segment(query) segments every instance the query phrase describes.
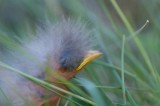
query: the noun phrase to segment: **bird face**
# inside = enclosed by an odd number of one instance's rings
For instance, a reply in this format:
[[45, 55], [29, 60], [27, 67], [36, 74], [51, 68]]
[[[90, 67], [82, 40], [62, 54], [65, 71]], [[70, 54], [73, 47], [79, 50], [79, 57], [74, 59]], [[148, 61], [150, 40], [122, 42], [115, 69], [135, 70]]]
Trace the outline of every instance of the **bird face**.
[[[81, 61], [81, 63], [77, 64], [79, 65], [73, 66], [71, 63], [71, 68], [69, 64], [66, 65], [68, 65], [67, 68], [64, 64], [62, 65], [58, 65], [59, 68], [56, 69], [58, 71], [52, 71], [52, 69], [48, 72], [47, 73], [49, 74], [46, 74], [46, 80], [50, 82], [54, 82], [54, 83], [58, 82], [62, 79], [65, 78], [65, 80], [68, 80], [72, 78], [82, 70], [86, 65], [90, 63], [94, 60], [102, 55], [102, 53], [98, 51], [94, 50], [91, 50], [87, 52], [83, 57]], [[54, 69], [56, 68], [52, 68]], [[73, 60], [72, 61], [73, 63]]]
[[82, 61], [79, 65], [80, 66], [75, 67], [72, 71], [65, 70], [64, 68], [60, 69], [59, 72], [60, 76], [61, 76], [68, 80], [69, 79], [70, 79], [75, 76], [79, 71], [80, 73], [80, 69], [81, 70], [88, 64], [94, 60], [102, 55], [102, 53], [98, 51], [96, 51], [90, 50], [92, 51], [88, 51], [84, 57]]

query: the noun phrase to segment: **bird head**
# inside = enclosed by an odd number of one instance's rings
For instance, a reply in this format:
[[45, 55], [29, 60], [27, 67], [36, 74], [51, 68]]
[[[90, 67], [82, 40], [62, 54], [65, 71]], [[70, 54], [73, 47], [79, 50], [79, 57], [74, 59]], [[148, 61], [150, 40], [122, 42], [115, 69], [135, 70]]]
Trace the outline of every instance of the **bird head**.
[[66, 21], [63, 21], [50, 28], [47, 32], [49, 32], [48, 37], [49, 39], [47, 43], [50, 43], [48, 44], [52, 45], [52, 51], [49, 57], [49, 67], [46, 68], [52, 71], [46, 72], [49, 74], [46, 74], [48, 80], [52, 82], [56, 79], [54, 79], [56, 74], [56, 73], [61, 74], [58, 76], [61, 76], [68, 80], [69, 79], [73, 77], [89, 63], [95, 59], [102, 55], [102, 53], [98, 51], [90, 49], [92, 48], [91, 36], [91, 32], [87, 30], [86, 26], [84, 24], [80, 24], [80, 22], [67, 20], [68, 21], [64, 20]]

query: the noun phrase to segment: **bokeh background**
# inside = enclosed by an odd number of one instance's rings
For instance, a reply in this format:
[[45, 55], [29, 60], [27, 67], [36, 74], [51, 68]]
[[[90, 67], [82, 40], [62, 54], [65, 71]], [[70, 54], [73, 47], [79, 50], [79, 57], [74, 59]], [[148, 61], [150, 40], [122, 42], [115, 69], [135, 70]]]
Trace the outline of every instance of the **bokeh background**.
[[[19, 46], [26, 40], [31, 40], [36, 34], [36, 30], [37, 26], [42, 26], [46, 23], [49, 22], [53, 24], [63, 18], [79, 19], [86, 23], [88, 28], [94, 30], [94, 38], [95, 48], [103, 52], [103, 56], [86, 67], [84, 71], [71, 81], [73, 85], [69, 85], [72, 92], [94, 102], [99, 106], [110, 106], [114, 105], [119, 106], [159, 106], [160, 104], [159, 97], [160, 99], [160, 68], [159, 64], [160, 60], [160, 35], [159, 37], [160, 29], [160, 0], [0, 0], [0, 50], [2, 54], [8, 51], [14, 51], [19, 52]], [[94, 104], [85, 102], [77, 98], [77, 99], [67, 94], [74, 102], [71, 101], [67, 102], [68, 106], [75, 106], [80, 105], [85, 106]], [[3, 61], [4, 57], [0, 53], [0, 61]], [[63, 103], [66, 104], [66, 98]]]

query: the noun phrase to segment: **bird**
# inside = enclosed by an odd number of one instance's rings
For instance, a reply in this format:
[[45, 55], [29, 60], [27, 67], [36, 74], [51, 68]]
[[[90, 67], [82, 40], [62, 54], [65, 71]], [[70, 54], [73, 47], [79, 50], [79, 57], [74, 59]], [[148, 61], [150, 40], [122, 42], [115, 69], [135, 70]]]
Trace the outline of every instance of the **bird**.
[[[13, 50], [9, 52], [5, 52], [1, 53], [3, 57], [3, 61], [10, 66], [36, 78], [49, 82], [65, 90], [68, 90], [67, 86], [62, 84], [58, 83], [61, 79], [69, 80], [74, 77], [88, 64], [95, 59], [101, 56], [103, 54], [97, 50], [92, 50], [91, 41], [90, 39], [91, 31], [88, 31], [85, 24], [81, 23], [80, 21], [72, 20], [67, 20], [63, 19], [63, 20], [52, 25], [46, 25], [45, 28], [37, 28], [36, 36], [35, 36], [30, 40], [23, 41], [20, 48], [21, 48], [26, 52], [22, 53], [18, 53]], [[45, 104], [49, 104], [49, 106], [55, 106], [61, 97], [47, 90], [43, 87], [27, 79], [22, 76], [8, 70], [0, 66], [0, 105], [5, 106], [9, 104], [12, 106], [28, 106], [28, 104], [35, 106], [45, 106]], [[59, 94], [65, 95], [64, 93], [56, 90]]]

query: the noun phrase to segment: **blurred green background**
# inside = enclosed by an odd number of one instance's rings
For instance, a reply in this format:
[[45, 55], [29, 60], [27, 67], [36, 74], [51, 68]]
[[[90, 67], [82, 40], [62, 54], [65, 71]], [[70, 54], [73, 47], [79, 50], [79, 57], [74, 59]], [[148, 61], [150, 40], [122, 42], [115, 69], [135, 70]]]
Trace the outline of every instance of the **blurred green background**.
[[[159, 64], [160, 60], [160, 35], [159, 37], [160, 29], [160, 16], [159, 12], [160, 8], [160, 0], [0, 0], [0, 50], [5, 52], [9, 50], [17, 51], [18, 46], [24, 41], [22, 40], [31, 39], [36, 32], [36, 27], [44, 24], [49, 21], [54, 24], [55, 22], [60, 21], [63, 17], [66, 18], [80, 19], [87, 23], [88, 27], [89, 28], [94, 30], [94, 34], [96, 47], [94, 48], [103, 52], [103, 56], [86, 67], [84, 72], [80, 73], [80, 74], [70, 82], [79, 83], [81, 86], [69, 86], [73, 93], [74, 93], [90, 100], [97, 104], [97, 106], [110, 106], [114, 105], [119, 106], [159, 106], [160, 104], [159, 97], [160, 99], [160, 68]], [[93, 103], [88, 102], [84, 102], [71, 96], [70, 98], [78, 104], [70, 101], [67, 105], [72, 106], [83, 105], [81, 106], [93, 105]], [[3, 58], [0, 53], [0, 58], [3, 59]], [[147, 20], [149, 20], [149, 23], [146, 23]], [[143, 27], [145, 23], [147, 24]]]

